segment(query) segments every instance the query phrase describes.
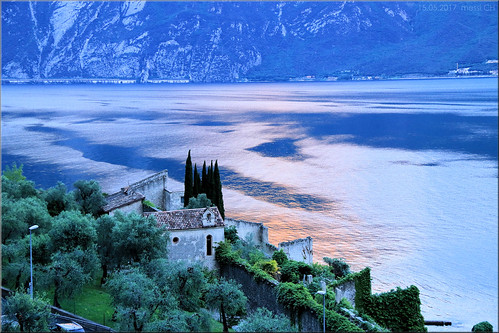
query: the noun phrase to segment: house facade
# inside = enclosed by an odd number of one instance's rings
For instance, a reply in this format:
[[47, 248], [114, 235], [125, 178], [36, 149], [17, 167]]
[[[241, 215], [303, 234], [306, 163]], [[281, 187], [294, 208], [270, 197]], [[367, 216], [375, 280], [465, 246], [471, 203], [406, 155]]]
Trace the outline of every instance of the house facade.
[[189, 209], [144, 213], [145, 216], [155, 216], [158, 224], [166, 227], [170, 234], [170, 241], [168, 247], [168, 258], [172, 260], [185, 260], [191, 262], [201, 262], [206, 267], [210, 269], [218, 268], [215, 259], [215, 248], [217, 243], [224, 240], [224, 222], [219, 212], [217, 207], [207, 207], [209, 208]]

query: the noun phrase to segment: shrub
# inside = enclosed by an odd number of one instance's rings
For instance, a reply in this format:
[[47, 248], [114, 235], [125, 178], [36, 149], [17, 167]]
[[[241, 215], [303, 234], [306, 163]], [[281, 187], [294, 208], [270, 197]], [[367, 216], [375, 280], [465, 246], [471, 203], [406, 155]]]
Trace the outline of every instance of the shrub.
[[[344, 316], [332, 310], [326, 309], [325, 313], [326, 319], [326, 331], [333, 332], [363, 332], [363, 330], [352, 323]], [[323, 306], [317, 302], [313, 302], [311, 308], [317, 315], [320, 319], [319, 320], [322, 325], [323, 311]]]
[[350, 274], [350, 268], [348, 264], [342, 259], [341, 259], [325, 257], [323, 259], [329, 266], [331, 271], [336, 277], [341, 278], [346, 276], [346, 275]]
[[301, 279], [305, 275], [312, 274], [312, 270], [311, 266], [305, 263], [297, 261], [292, 260], [288, 260], [281, 268], [281, 282], [288, 282], [299, 283]]
[[279, 302], [292, 311], [296, 311], [298, 312], [309, 307], [313, 303], [313, 299], [309, 291], [302, 285], [293, 283], [285, 282], [279, 284], [278, 289], [278, 295], [277, 297]]
[[237, 230], [235, 226], [224, 227], [224, 234], [225, 240], [233, 244], [237, 241], [239, 240], [239, 238]]
[[256, 249], [253, 249], [249, 254], [249, 260], [248, 260], [251, 265], [255, 265], [256, 263], [260, 261], [264, 261], [266, 258], [264, 254], [260, 250]]
[[216, 248], [215, 253], [215, 257], [216, 261], [220, 264], [226, 264], [237, 263], [240, 259], [240, 254], [238, 251], [234, 251], [233, 252], [231, 243], [223, 241], [219, 242], [217, 247]]
[[272, 259], [276, 261], [279, 267], [280, 267], [288, 261], [288, 259], [284, 251], [281, 249], [282, 250], [275, 251], [272, 256]]
[[276, 273], [278, 268], [277, 263], [275, 260], [261, 260], [254, 264], [255, 268], [256, 267], [271, 275]]
[[487, 321], [483, 321], [473, 326], [472, 331], [473, 332], [493, 332], [493, 325], [492, 325]]
[[250, 315], [239, 324], [237, 331], [244, 332], [292, 332], [297, 331], [296, 327], [291, 325], [290, 321], [287, 317], [282, 314], [276, 315], [270, 311], [265, 308], [258, 308], [255, 312]]

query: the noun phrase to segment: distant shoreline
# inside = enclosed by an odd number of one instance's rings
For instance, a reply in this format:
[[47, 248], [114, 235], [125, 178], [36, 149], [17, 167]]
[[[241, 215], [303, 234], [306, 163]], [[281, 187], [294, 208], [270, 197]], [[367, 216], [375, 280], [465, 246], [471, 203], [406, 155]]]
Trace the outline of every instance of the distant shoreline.
[[408, 76], [394, 77], [361, 76], [350, 79], [327, 78], [323, 79], [307, 78], [291, 78], [287, 80], [241, 80], [233, 82], [193, 82], [187, 79], [155, 79], [144, 82], [140, 82], [140, 80], [134, 79], [104, 78], [93, 78], [55, 79], [31, 79], [1, 78], [1, 85], [25, 85], [23, 84], [36, 85], [67, 84], [187, 84], [191, 83], [198, 84], [204, 84], [247, 83], [272, 83], [295, 82], [343, 82], [366, 81], [380, 81], [403, 80], [417, 80], [440, 79], [461, 79], [484, 78], [498, 78], [498, 75], [470, 75], [448, 76], [429, 76], [407, 75]]

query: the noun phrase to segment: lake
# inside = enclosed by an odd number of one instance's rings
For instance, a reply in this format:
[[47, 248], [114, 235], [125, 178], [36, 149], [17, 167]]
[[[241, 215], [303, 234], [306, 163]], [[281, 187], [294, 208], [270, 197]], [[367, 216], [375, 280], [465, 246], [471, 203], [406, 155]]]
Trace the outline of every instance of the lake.
[[152, 173], [168, 168], [174, 188], [182, 189], [185, 158], [190, 148], [193, 162], [200, 168], [204, 161], [218, 160], [221, 170], [226, 215], [233, 218], [266, 223], [272, 244], [312, 235], [314, 242], [314, 261], [320, 262], [324, 256], [344, 258], [355, 272], [371, 266], [374, 293], [415, 284], [421, 291], [422, 309], [425, 319], [452, 321], [453, 327], [429, 327], [429, 330], [470, 331], [474, 324], [487, 320], [498, 330], [498, 87], [496, 78], [404, 80], [341, 82], [139, 85], [2, 85], [2, 166], [23, 162], [26, 176], [44, 188], [55, 185], [59, 179], [68, 185], [81, 178], [98, 180], [105, 192], [111, 193]]

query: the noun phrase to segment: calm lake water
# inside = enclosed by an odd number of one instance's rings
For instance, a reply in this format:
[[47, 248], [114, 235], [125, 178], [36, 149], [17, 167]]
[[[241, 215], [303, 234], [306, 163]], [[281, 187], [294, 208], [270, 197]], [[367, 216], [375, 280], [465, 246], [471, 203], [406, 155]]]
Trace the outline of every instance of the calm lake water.
[[218, 160], [221, 167], [226, 213], [229, 217], [266, 223], [272, 244], [310, 235], [314, 240], [314, 260], [320, 262], [324, 256], [345, 258], [356, 272], [367, 266], [372, 268], [374, 293], [414, 284], [420, 289], [423, 314], [427, 320], [453, 321], [451, 328], [428, 327], [430, 330], [469, 331], [474, 324], [487, 319], [498, 330], [498, 92], [497, 79], [469, 79], [417, 80], [364, 82], [152, 85], [108, 85], [2, 86], [2, 164], [23, 163], [26, 176], [42, 187], [53, 186], [58, 179], [69, 185], [81, 178], [98, 180], [108, 194], [159, 170], [168, 169], [175, 187], [181, 189], [187, 150], [192, 149], [193, 162], [202, 167], [203, 161]]

